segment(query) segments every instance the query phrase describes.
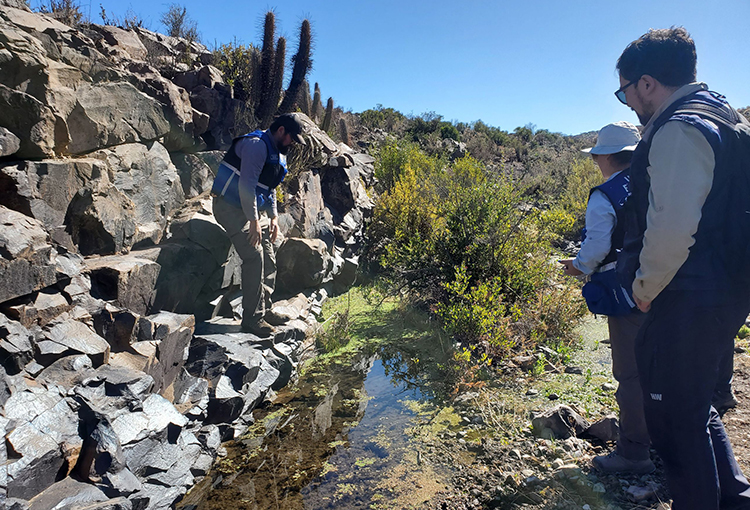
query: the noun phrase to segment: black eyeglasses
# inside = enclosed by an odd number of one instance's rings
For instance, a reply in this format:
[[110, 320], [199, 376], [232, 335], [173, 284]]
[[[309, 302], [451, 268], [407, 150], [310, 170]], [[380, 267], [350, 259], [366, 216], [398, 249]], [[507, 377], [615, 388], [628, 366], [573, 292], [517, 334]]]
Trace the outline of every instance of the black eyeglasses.
[[636, 79], [631, 81], [614, 92], [614, 94], [617, 98], [622, 104], [627, 105], [625, 90], [630, 86], [638, 82], [641, 77], [639, 77]]

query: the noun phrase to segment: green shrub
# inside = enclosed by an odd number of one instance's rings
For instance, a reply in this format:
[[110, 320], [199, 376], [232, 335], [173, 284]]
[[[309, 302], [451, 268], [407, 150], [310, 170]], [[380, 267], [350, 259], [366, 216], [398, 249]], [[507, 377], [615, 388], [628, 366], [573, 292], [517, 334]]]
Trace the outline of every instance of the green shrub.
[[534, 342], [567, 343], [572, 337], [572, 328], [584, 312], [578, 289], [559, 281], [559, 274], [549, 262], [552, 241], [557, 237], [550, 216], [524, 202], [524, 193], [511, 181], [487, 171], [482, 163], [470, 156], [457, 160], [450, 165], [436, 157], [427, 155], [413, 144], [393, 143], [382, 148], [376, 160], [376, 174], [384, 189], [368, 230], [370, 244], [367, 256], [376, 260], [383, 276], [389, 279], [397, 289], [405, 289], [432, 304], [446, 329], [466, 344], [484, 347], [477, 352], [501, 358], [515, 348]]
[[750, 337], [750, 327], [749, 329], [746, 325], [742, 325], [744, 326], [741, 326], [737, 334], [737, 338], [741, 339], [745, 339], [749, 337]]

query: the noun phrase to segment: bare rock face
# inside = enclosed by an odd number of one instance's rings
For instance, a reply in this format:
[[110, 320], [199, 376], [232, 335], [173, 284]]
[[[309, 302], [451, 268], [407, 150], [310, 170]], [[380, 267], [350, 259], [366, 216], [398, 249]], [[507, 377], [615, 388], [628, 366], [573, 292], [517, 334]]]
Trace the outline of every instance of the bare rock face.
[[47, 242], [47, 234], [38, 221], [0, 205], [0, 280], [3, 284], [0, 288], [0, 303], [18, 297], [28, 294], [36, 290], [52, 285], [57, 282], [57, 274], [54, 262], [54, 257], [57, 253]]
[[160, 265], [147, 259], [140, 258], [135, 254], [119, 255], [90, 259], [86, 261], [87, 268], [91, 273], [92, 295], [106, 301], [112, 301], [117, 306], [129, 309], [141, 315], [146, 315], [150, 309], [153, 299], [157, 279], [159, 275]]
[[91, 255], [96, 254], [107, 255], [126, 252], [133, 246], [137, 228], [136, 219], [135, 204], [125, 195], [114, 187], [107, 189], [103, 186], [82, 188], [72, 199], [65, 218], [65, 229], [82, 255]]
[[4, 128], [0, 127], [0, 157], [10, 156], [16, 153], [20, 148], [20, 139], [10, 131]]
[[67, 130], [63, 120], [36, 98], [23, 92], [11, 89], [4, 85], [0, 84], [0, 124], [16, 134], [20, 139], [20, 148], [16, 153], [16, 157], [39, 158], [51, 156], [65, 151], [69, 140]]
[[142, 93], [129, 83], [117, 82], [118, 83], [85, 84], [74, 91], [70, 89], [72, 107], [65, 117], [71, 139], [68, 150], [71, 154], [83, 154], [100, 148], [113, 146], [125, 143], [144, 142], [154, 140], [168, 133], [170, 129], [163, 107], [159, 102]]
[[172, 160], [180, 175], [185, 197], [190, 198], [196, 197], [211, 189], [215, 175], [225, 153], [224, 151], [206, 151], [194, 153], [171, 153]]
[[97, 25], [92, 25], [92, 28], [101, 34], [110, 46], [119, 48], [127, 53], [133, 60], [145, 60], [148, 54], [147, 50], [134, 30], [125, 30], [118, 27], [107, 25], [103, 26]]
[[109, 344], [85, 324], [72, 319], [56, 322], [45, 328], [44, 339], [37, 342], [35, 359], [43, 365], [49, 365], [63, 357], [78, 354], [85, 354], [91, 359], [93, 366], [97, 367], [108, 362], [111, 350]]
[[163, 146], [157, 142], [149, 144], [127, 144], [93, 153], [92, 157], [99, 159], [107, 164], [111, 172], [111, 181], [115, 188], [133, 202], [136, 228], [133, 240], [133, 245], [148, 239], [152, 243], [158, 243], [166, 226], [168, 216], [182, 204], [184, 196], [179, 175], [170, 159], [169, 154]]
[[11, 375], [17, 374], [23, 370], [24, 366], [32, 360], [35, 342], [34, 335], [25, 327], [19, 323], [8, 319], [5, 315], [0, 314], [0, 359], [3, 367], [6, 372]]

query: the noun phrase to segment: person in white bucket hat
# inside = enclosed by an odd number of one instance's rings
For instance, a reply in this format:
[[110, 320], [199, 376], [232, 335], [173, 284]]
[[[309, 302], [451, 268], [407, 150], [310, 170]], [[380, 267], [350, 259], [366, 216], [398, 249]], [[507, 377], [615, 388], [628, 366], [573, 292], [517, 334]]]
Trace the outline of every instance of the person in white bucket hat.
[[582, 245], [577, 257], [560, 261], [568, 275], [588, 275], [591, 281], [584, 286], [583, 294], [592, 312], [608, 316], [608, 322], [613, 363], [613, 374], [619, 385], [616, 396], [620, 409], [620, 434], [616, 449], [608, 455], [597, 456], [593, 460], [593, 466], [601, 472], [642, 474], [651, 472], [656, 468], [650, 458], [650, 440], [644, 415], [642, 394], [635, 355], [635, 338], [646, 316], [638, 310], [629, 293], [619, 285], [615, 272], [617, 253], [622, 247], [624, 235], [623, 207], [629, 196], [629, 170], [632, 154], [640, 140], [639, 130], [634, 124], [620, 121], [607, 125], [599, 131], [596, 146], [582, 150], [591, 155], [601, 172], [605, 182], [591, 190], [586, 212], [586, 226]]

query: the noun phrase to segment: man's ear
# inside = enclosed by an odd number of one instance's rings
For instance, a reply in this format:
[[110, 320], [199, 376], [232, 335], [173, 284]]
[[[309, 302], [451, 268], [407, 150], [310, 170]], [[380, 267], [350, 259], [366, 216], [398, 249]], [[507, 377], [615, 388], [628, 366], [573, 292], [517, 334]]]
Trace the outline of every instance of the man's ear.
[[647, 94], [652, 92], [656, 89], [656, 85], [660, 83], [653, 77], [649, 75], [645, 74], [641, 78], [639, 83], [642, 88], [642, 93]]

